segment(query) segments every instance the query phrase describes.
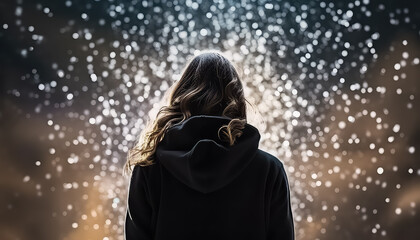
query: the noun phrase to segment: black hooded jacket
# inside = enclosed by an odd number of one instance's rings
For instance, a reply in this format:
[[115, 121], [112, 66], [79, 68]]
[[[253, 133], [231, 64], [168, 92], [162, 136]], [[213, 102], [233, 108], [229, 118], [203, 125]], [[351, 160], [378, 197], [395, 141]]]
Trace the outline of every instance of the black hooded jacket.
[[221, 141], [217, 135], [218, 128], [229, 122], [229, 118], [221, 116], [197, 115], [169, 128], [162, 141], [158, 144], [155, 155], [155, 164], [144, 167], [136, 165], [133, 170], [129, 187], [124, 234], [126, 240], [190, 240], [224, 240], [261, 240], [265, 239], [290, 240], [295, 239], [293, 217], [290, 202], [288, 179], [282, 163], [274, 156], [258, 148], [260, 135], [257, 129], [248, 123], [243, 130], [243, 134], [236, 141], [235, 145], [231, 146]]

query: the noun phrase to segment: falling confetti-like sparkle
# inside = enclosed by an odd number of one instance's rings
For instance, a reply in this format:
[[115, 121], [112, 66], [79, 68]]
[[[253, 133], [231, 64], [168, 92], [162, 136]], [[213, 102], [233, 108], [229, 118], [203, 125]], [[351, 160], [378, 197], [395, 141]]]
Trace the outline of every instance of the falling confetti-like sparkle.
[[405, 1], [263, 1], [144, 0], [124, 1], [35, 1], [18, 0], [2, 4], [0, 29], [1, 57], [0, 155], [3, 165], [0, 171], [1, 187], [0, 239], [123, 239], [128, 180], [122, 176], [122, 167], [130, 150], [149, 117], [153, 117], [166, 90], [179, 78], [187, 61], [204, 49], [218, 49], [234, 62], [241, 74], [247, 99], [258, 109], [257, 117], [249, 119], [262, 133], [260, 148], [276, 155], [285, 164], [290, 183], [292, 205], [295, 221], [296, 239], [417, 239], [419, 235], [420, 209], [420, 101], [420, 9], [418, 4]]

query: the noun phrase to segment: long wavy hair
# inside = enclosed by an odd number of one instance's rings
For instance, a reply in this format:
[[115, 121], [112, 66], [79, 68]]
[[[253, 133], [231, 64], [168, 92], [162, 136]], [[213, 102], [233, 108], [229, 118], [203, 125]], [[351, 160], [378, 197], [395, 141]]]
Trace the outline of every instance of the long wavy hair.
[[155, 119], [147, 123], [145, 128], [141, 133], [137, 143], [128, 153], [127, 161], [124, 167], [124, 174], [131, 172], [134, 165], [148, 166], [154, 163], [154, 155], [157, 145], [163, 138], [166, 130], [173, 125], [181, 122], [195, 115], [206, 115], [225, 116], [231, 118], [230, 122], [226, 125], [221, 126], [218, 131], [218, 136], [220, 140], [227, 143], [231, 146], [235, 144], [236, 138], [242, 136], [242, 130], [247, 122], [246, 109], [246, 102], [249, 102], [245, 99], [243, 88], [240, 77], [233, 64], [225, 57], [220, 53], [216, 51], [206, 51], [191, 59], [185, 69], [179, 81], [175, 82], [165, 95], [169, 95], [166, 106], [160, 108]]

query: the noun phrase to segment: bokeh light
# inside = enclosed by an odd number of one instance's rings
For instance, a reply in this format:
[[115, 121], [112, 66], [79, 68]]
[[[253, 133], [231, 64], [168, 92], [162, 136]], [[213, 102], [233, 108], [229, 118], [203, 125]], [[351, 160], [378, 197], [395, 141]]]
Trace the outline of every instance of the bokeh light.
[[17, 0], [2, 3], [0, 28], [1, 94], [0, 117], [1, 198], [0, 239], [123, 239], [128, 180], [122, 176], [122, 168], [128, 151], [133, 145], [147, 120], [155, 114], [167, 89], [178, 80], [187, 61], [205, 49], [214, 49], [223, 52], [238, 68], [243, 80], [247, 99], [252, 103], [249, 122], [261, 131], [260, 148], [277, 156], [285, 164], [289, 179], [297, 239], [417, 239], [419, 235], [420, 212], [420, 95], [420, 6], [414, 1], [259, 1], [149, 0], [61, 1]]

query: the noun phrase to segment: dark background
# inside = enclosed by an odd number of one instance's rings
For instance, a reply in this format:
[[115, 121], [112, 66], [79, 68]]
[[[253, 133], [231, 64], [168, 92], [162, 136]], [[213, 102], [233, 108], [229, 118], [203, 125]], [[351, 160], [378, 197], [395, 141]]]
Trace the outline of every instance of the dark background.
[[0, 239], [123, 239], [128, 179], [121, 174], [128, 149], [132, 147], [145, 122], [154, 114], [165, 91], [178, 79], [187, 61], [202, 50], [213, 49], [221, 51], [235, 63], [242, 77], [248, 101], [252, 102], [249, 122], [259, 128], [262, 136], [260, 147], [278, 157], [285, 164], [289, 179], [295, 221], [296, 239], [418, 239], [420, 218], [420, 101], [420, 27], [420, 5], [415, 1], [221, 1], [18, 1], [0, 2], [0, 124]]

